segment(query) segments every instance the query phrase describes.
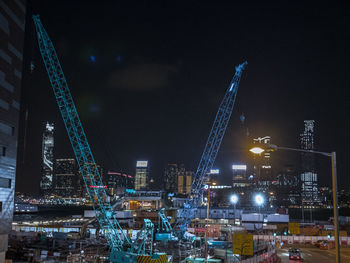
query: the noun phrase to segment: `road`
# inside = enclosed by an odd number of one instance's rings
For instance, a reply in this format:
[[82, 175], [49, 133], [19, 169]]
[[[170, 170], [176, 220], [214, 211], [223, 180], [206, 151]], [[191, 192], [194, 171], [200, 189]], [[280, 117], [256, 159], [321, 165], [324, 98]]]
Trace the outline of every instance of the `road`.
[[[330, 250], [322, 250], [318, 248], [314, 247], [309, 247], [311, 248], [300, 248], [301, 252], [302, 260], [303, 263], [314, 263], [312, 262], [321, 263], [335, 263], [335, 251], [334, 249]], [[302, 261], [290, 260], [289, 259], [288, 247], [283, 249], [278, 249], [277, 252], [278, 255], [281, 259], [281, 263], [301, 262]], [[341, 248], [341, 263], [343, 263], [350, 262], [350, 248]]]

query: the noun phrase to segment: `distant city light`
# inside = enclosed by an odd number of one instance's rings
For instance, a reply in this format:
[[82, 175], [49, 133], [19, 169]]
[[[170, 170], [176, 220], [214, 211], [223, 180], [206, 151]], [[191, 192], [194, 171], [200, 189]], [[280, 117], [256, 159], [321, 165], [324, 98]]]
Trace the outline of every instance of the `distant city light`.
[[218, 169], [211, 169], [210, 172], [210, 174], [219, 174], [220, 172], [220, 170]]
[[90, 61], [95, 62], [96, 60], [95, 56], [91, 55], [93, 56], [90, 56]]
[[239, 199], [238, 195], [237, 194], [233, 194], [231, 197], [231, 203], [236, 204], [237, 204], [237, 203]]
[[261, 194], [257, 194], [256, 196], [255, 194], [255, 201], [258, 206], [261, 206], [264, 202], [264, 198]]
[[247, 165], [232, 165], [232, 169], [235, 170], [246, 170], [247, 169]]
[[121, 62], [121, 56], [119, 54], [116, 59], [117, 62]]
[[136, 166], [137, 167], [147, 167], [148, 165], [148, 161], [137, 161]]
[[108, 173], [106, 174], [111, 175], [121, 175], [121, 173], [108, 171]]
[[250, 151], [255, 154], [260, 154], [265, 151], [265, 150], [260, 147], [253, 147], [253, 148], [248, 151]]
[[107, 188], [107, 186], [106, 185], [102, 186], [98, 185], [89, 185], [90, 188]]

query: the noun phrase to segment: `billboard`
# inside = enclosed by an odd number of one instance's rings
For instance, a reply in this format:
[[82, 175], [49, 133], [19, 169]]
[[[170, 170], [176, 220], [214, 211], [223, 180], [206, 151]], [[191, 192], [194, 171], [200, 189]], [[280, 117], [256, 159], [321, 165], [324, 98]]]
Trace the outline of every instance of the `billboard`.
[[148, 165], [148, 161], [137, 161], [136, 166], [137, 167], [147, 167]]
[[210, 174], [219, 174], [220, 172], [220, 170], [218, 169], [211, 169], [210, 172]]
[[246, 170], [247, 169], [247, 165], [232, 165], [232, 169], [235, 170]]

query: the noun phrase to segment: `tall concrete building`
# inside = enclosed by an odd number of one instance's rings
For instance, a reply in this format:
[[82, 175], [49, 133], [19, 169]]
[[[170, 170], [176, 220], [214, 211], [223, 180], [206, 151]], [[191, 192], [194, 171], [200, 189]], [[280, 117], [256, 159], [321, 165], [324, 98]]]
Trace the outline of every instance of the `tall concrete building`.
[[179, 174], [181, 171], [182, 169], [184, 173], [184, 169], [185, 170], [183, 165], [179, 167], [177, 164], [168, 164], [164, 171], [164, 190], [168, 192], [173, 192], [173, 193], [178, 191], [178, 180]]
[[43, 133], [42, 142], [42, 174], [40, 184], [41, 195], [49, 195], [53, 189], [53, 185], [54, 163], [54, 124], [52, 123], [48, 123], [48, 121], [45, 125]]
[[55, 163], [54, 184], [54, 192], [60, 196], [65, 197], [73, 197], [77, 192], [77, 168], [75, 159], [71, 158], [67, 158], [69, 159], [56, 159]]
[[[301, 176], [301, 187], [302, 199], [303, 203], [311, 205], [318, 201], [318, 180], [315, 165], [315, 161], [314, 154], [310, 153], [301, 153], [301, 167], [302, 171]], [[307, 150], [314, 150], [314, 120], [304, 120], [304, 131], [301, 133], [300, 138], [301, 148]]]
[[8, 245], [7, 246], [8, 235], [11, 230], [14, 204], [14, 194], [16, 167], [18, 132], [19, 113], [20, 107], [20, 97], [22, 73], [24, 36], [26, 7], [26, 1], [22, 0], [1, 0], [0, 3], [0, 262], [5, 262], [5, 255]]
[[183, 194], [187, 194], [190, 192], [192, 184], [193, 176], [193, 172], [191, 171], [187, 171], [184, 169], [180, 171], [178, 175], [178, 193]]
[[136, 165], [135, 182], [135, 190], [146, 190], [148, 186], [148, 161], [137, 161]]

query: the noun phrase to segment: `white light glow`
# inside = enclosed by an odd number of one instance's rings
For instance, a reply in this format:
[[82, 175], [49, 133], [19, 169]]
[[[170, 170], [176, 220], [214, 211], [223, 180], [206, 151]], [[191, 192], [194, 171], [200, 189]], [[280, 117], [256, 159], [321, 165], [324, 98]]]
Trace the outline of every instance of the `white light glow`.
[[136, 166], [137, 167], [147, 167], [148, 165], [148, 161], [137, 161]]
[[265, 151], [265, 150], [259, 147], [253, 147], [253, 148], [248, 151], [250, 151], [255, 154], [260, 154]]
[[255, 201], [258, 206], [261, 206], [264, 202], [264, 198], [261, 194], [257, 194], [255, 197]]
[[235, 170], [246, 170], [247, 169], [247, 165], [232, 165], [232, 169]]
[[220, 170], [218, 169], [211, 169], [210, 172], [210, 174], [219, 174], [220, 172]]
[[231, 196], [231, 203], [236, 204], [237, 204], [237, 203], [239, 199], [238, 195], [235, 194]]

